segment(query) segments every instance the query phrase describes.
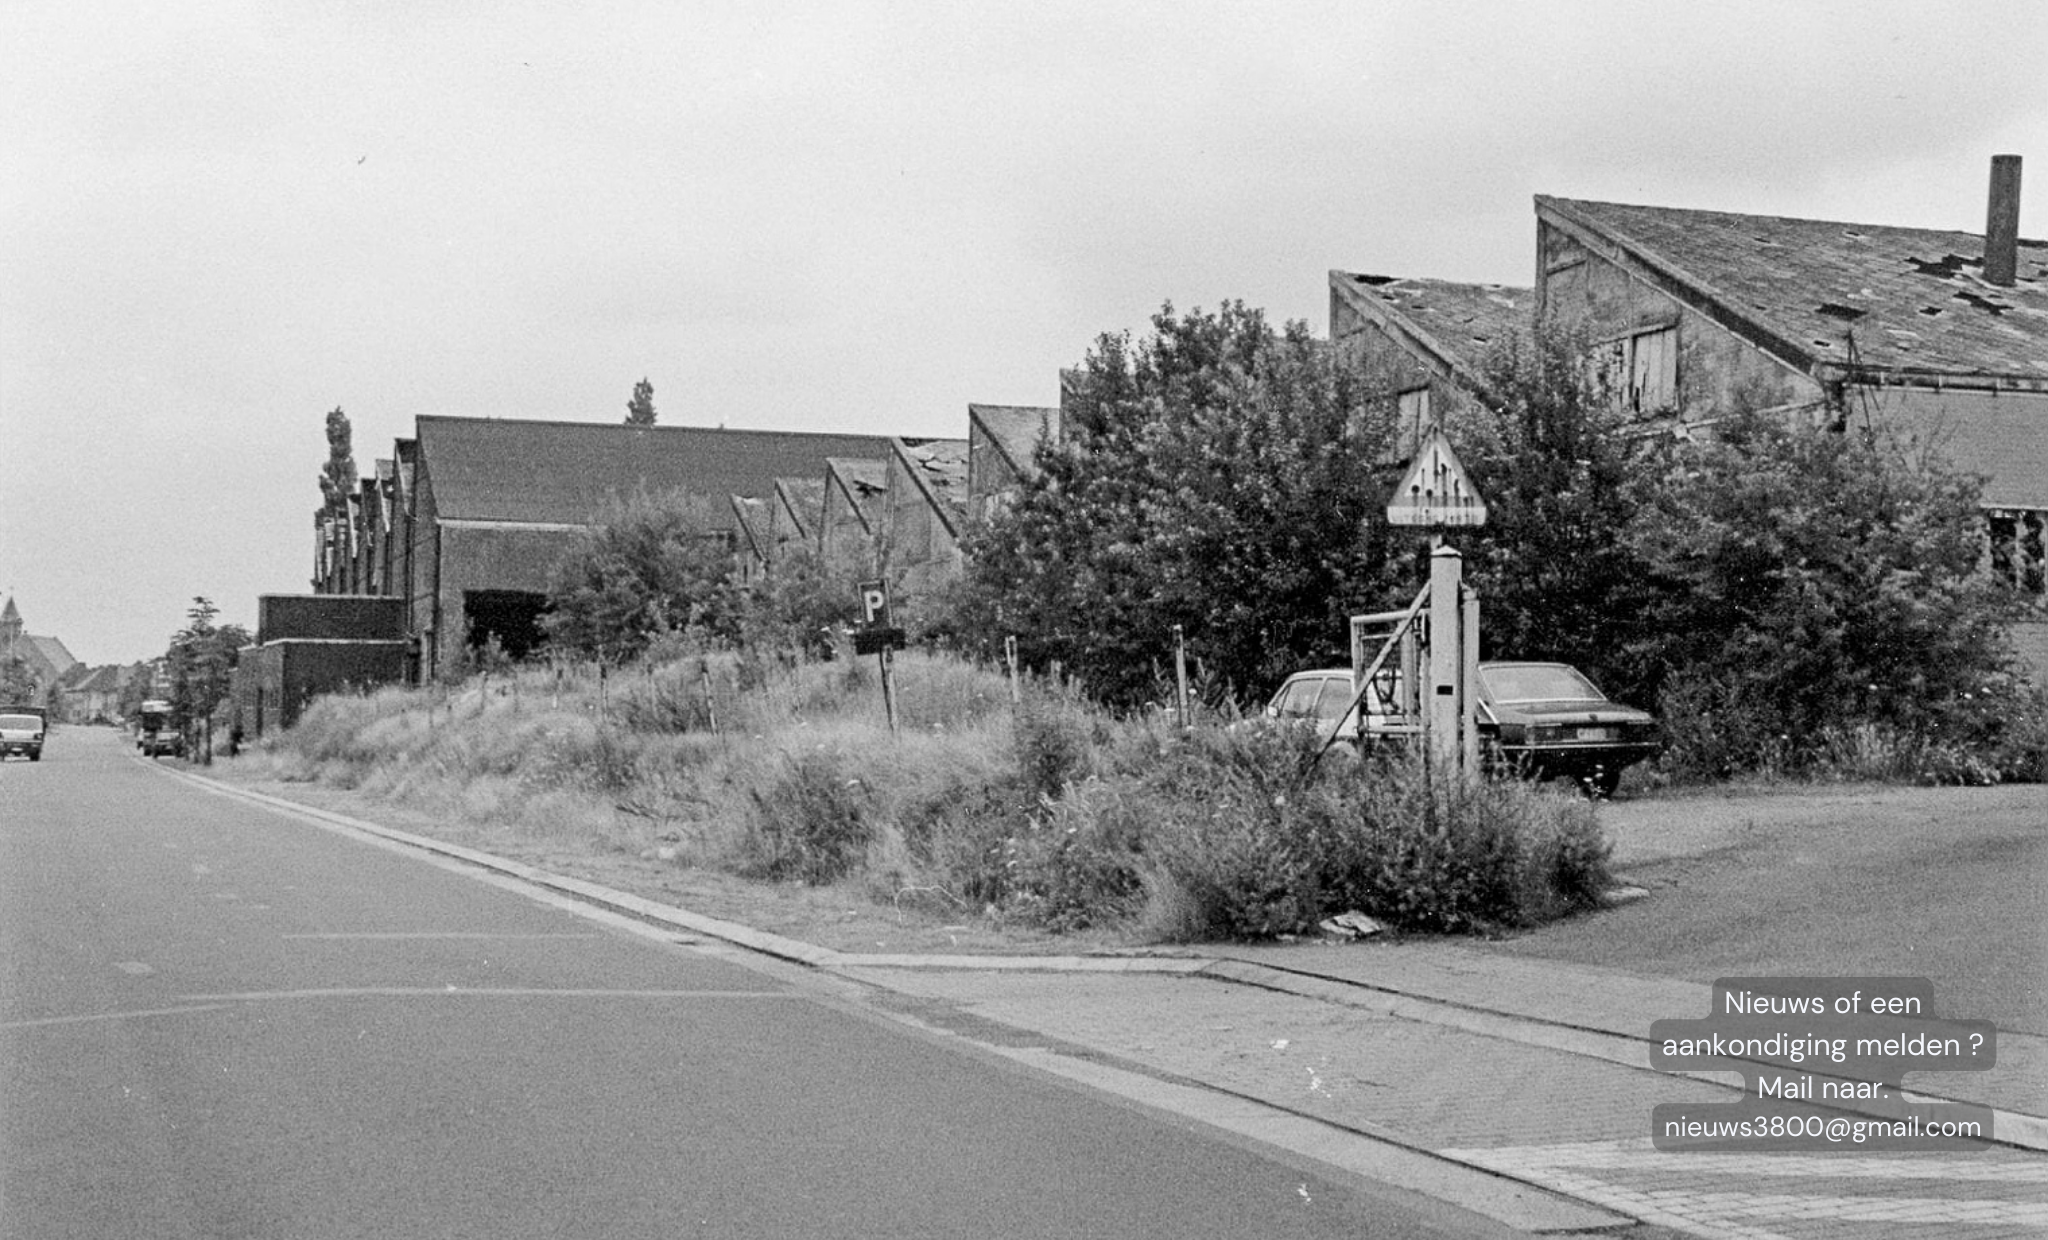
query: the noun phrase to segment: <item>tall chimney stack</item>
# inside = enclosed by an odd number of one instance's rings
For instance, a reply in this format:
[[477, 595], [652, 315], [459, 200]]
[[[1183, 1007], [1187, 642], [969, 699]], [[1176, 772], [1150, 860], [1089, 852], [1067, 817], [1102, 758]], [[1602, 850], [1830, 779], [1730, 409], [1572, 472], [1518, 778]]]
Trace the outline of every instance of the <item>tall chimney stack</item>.
[[1984, 255], [1983, 278], [1990, 284], [2007, 287], [2015, 285], [2021, 176], [2021, 159], [2019, 155], [2004, 154], [1992, 156]]

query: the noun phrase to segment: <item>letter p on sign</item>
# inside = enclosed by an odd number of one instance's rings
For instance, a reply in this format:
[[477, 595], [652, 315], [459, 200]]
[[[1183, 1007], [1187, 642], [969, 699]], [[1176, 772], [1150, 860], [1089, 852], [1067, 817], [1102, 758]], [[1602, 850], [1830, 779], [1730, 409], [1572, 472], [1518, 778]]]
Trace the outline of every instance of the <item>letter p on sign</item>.
[[889, 606], [885, 583], [880, 581], [862, 582], [859, 587], [864, 623], [869, 626], [887, 627], [889, 623]]

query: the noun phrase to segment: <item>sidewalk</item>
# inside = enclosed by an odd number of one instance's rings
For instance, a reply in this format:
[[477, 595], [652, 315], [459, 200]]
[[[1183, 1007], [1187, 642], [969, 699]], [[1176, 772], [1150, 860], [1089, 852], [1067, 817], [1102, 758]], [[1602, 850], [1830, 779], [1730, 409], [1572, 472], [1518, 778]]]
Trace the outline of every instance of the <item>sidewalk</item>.
[[1484, 947], [1442, 942], [1214, 946], [1183, 952], [1011, 957], [853, 954], [821, 948], [471, 850], [201, 779], [206, 786], [338, 829], [364, 833], [452, 858], [603, 909], [802, 964], [871, 989], [867, 1005], [890, 1016], [1140, 1104], [1213, 1124], [1319, 1165], [1400, 1185], [1475, 1210], [1520, 1230], [1792, 1240], [1855, 1236], [2048, 1237], [2048, 1063], [2044, 1039], [2002, 1033], [1994, 1072], [1927, 1074], [1907, 1082], [1917, 1093], [1993, 1105], [1996, 1145], [1971, 1153], [1668, 1154], [1650, 1148], [1648, 1115], [1653, 1104], [1734, 1101], [1741, 1081], [1732, 1074], [1671, 1075], [1648, 1067], [1650, 1021], [1707, 1014], [1705, 985], [1490, 953]]

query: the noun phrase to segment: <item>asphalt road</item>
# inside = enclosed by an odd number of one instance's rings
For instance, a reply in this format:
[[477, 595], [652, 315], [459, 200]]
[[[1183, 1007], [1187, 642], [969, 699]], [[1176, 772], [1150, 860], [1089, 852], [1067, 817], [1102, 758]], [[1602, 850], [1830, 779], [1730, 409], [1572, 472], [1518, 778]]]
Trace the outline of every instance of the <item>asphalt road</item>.
[[1282, 1159], [1205, 1129], [1112, 1101], [890, 1021], [788, 969], [760, 969], [715, 950], [628, 933], [440, 864], [206, 792], [151, 767], [108, 730], [56, 732], [42, 762], [0, 764], [0, 1234], [9, 1240], [234, 1237], [1141, 1237], [1471, 1236], [1500, 1234], [1473, 1216]]
[[1616, 868], [1624, 879], [1651, 888], [1654, 898], [1592, 917], [1566, 920], [1497, 945], [1500, 950], [1709, 983], [1721, 975], [1929, 977], [1941, 1015], [1995, 1021], [2002, 1029], [2048, 1034], [2048, 787], [2018, 785], [1988, 788], [1874, 788], [1793, 790], [1785, 793], [1618, 801], [1601, 807], [1602, 819], [1616, 837]]

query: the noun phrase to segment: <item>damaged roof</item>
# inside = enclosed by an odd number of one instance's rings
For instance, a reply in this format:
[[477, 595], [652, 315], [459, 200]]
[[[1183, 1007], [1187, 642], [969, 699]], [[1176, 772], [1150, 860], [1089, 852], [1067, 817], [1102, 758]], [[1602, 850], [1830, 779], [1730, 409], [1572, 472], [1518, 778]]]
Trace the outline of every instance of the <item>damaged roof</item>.
[[908, 476], [943, 522], [948, 533], [957, 537], [967, 512], [968, 441], [953, 439], [919, 439], [897, 438], [892, 441], [892, 448]]
[[1438, 371], [1479, 387], [1482, 366], [1490, 352], [1528, 324], [1534, 294], [1530, 288], [1488, 283], [1464, 283], [1421, 277], [1399, 277], [1332, 270], [1328, 275], [1332, 292], [1367, 319], [1433, 360]]
[[838, 490], [847, 497], [854, 514], [864, 528], [872, 532], [876, 524], [869, 514], [872, 508], [886, 496], [887, 460], [881, 459], [831, 457], [826, 460], [826, 479], [828, 493], [834, 480], [838, 483]]
[[2014, 286], [1994, 286], [1983, 279], [1984, 237], [1978, 234], [1537, 197], [1537, 216], [1598, 251], [1654, 273], [1661, 287], [1806, 370], [1911, 383], [1961, 379], [2017, 381], [2031, 387], [2048, 378], [2048, 241], [2019, 239]]
[[682, 489], [707, 499], [723, 495], [769, 496], [779, 476], [817, 473], [827, 457], [864, 454], [880, 458], [887, 450], [885, 437], [592, 423], [419, 416], [416, 437], [440, 518], [561, 524], [587, 524], [614, 498]]

